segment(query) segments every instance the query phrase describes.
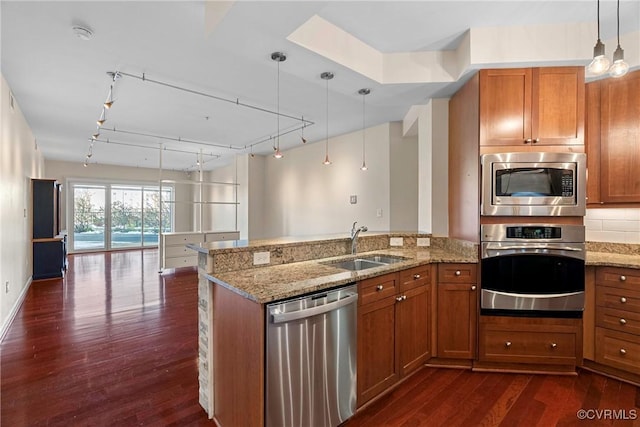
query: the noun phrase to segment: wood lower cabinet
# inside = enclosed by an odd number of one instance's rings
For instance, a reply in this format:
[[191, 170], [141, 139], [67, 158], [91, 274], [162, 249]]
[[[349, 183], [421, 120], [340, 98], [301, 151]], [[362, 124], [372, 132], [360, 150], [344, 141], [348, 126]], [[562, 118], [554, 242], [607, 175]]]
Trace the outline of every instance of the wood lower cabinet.
[[358, 361], [358, 392], [357, 405], [360, 407], [424, 364], [431, 354], [430, 340], [431, 308], [431, 266], [427, 265], [396, 273], [388, 274], [359, 282], [358, 333], [357, 341]]
[[573, 371], [581, 359], [582, 351], [582, 324], [580, 319], [532, 318], [496, 316], [480, 316], [479, 362], [481, 367], [483, 363], [493, 363], [495, 368], [502, 364], [507, 367], [512, 367], [516, 364], [543, 365], [556, 365], [555, 370]]
[[477, 305], [476, 264], [438, 264], [437, 300], [437, 358], [463, 359], [474, 359], [476, 350]]
[[624, 376], [624, 372], [640, 375], [640, 270], [609, 267], [596, 267], [595, 302], [595, 362], [622, 371], [616, 373]]

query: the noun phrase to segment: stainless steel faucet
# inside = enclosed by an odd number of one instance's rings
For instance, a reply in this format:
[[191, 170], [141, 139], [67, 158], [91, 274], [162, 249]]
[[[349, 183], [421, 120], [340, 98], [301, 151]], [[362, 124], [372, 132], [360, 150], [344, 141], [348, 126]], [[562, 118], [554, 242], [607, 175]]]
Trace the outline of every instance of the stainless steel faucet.
[[368, 228], [366, 226], [362, 226], [356, 229], [356, 227], [357, 221], [353, 223], [351, 231], [351, 246], [352, 254], [356, 254], [357, 252], [357, 244], [359, 233], [368, 231]]

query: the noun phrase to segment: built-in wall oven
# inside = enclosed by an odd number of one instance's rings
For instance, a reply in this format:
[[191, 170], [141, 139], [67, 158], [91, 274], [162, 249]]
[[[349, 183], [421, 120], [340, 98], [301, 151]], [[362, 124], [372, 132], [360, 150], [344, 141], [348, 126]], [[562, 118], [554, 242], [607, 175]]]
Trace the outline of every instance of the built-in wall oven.
[[584, 216], [586, 205], [586, 157], [584, 153], [546, 152], [519, 152], [511, 153], [484, 154], [481, 159], [482, 175], [482, 191], [481, 214], [485, 216]]
[[581, 317], [584, 308], [585, 260], [584, 226], [578, 225], [534, 224], [483, 224], [481, 228], [481, 313], [487, 315], [497, 315], [551, 317]]

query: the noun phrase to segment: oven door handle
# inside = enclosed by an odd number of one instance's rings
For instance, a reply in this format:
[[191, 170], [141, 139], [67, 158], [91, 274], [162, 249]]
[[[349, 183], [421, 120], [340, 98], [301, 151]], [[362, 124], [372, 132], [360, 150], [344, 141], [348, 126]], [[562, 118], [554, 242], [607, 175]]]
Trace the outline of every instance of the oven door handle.
[[483, 243], [481, 258], [483, 259], [509, 255], [519, 255], [523, 254], [542, 255], [552, 255], [561, 256], [583, 260], [585, 259], [585, 252], [584, 247], [580, 248], [574, 246], [553, 244], [524, 245], [505, 245], [498, 243]]

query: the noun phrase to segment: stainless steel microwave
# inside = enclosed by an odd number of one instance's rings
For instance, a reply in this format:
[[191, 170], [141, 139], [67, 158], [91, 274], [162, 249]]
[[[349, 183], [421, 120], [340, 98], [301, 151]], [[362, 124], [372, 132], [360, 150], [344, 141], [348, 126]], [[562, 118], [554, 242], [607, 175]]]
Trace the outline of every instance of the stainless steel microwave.
[[584, 216], [586, 205], [586, 155], [581, 153], [529, 152], [487, 154], [481, 155], [482, 185], [481, 215], [488, 216]]

